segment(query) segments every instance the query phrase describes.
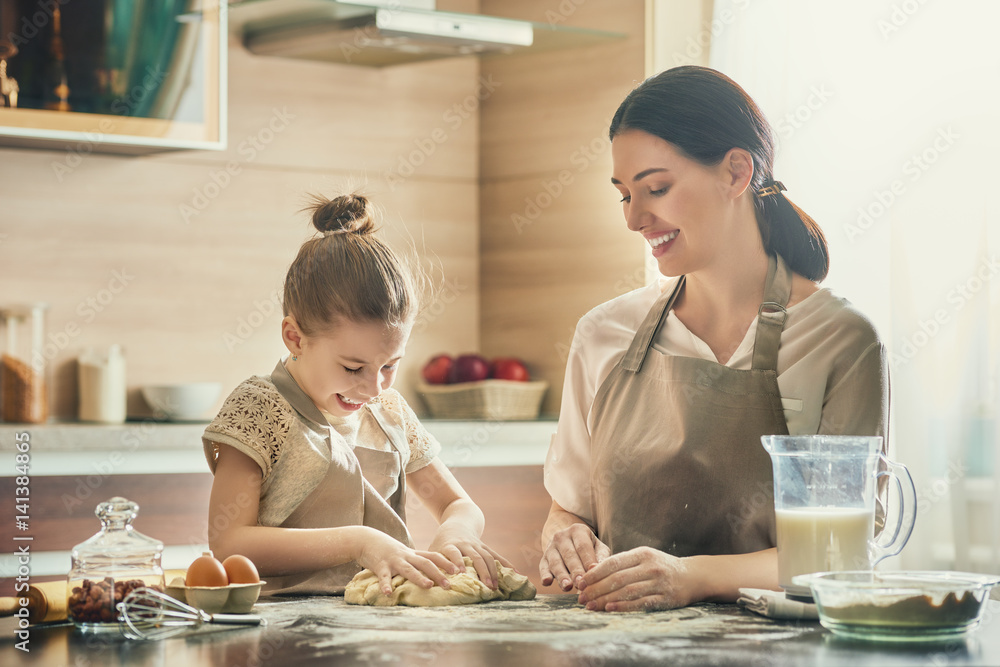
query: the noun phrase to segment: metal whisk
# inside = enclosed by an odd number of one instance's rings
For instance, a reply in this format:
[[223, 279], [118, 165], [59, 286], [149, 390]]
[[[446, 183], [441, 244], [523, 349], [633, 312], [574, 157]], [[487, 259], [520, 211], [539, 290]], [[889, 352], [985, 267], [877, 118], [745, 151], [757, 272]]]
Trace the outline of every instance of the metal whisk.
[[149, 588], [138, 588], [129, 593], [117, 606], [119, 613], [119, 629], [124, 636], [130, 639], [161, 639], [176, 635], [191, 629], [196, 629], [207, 623], [234, 625], [260, 625], [264, 623], [262, 617], [245, 614], [210, 614], [202, 610], [181, 602], [157, 590]]

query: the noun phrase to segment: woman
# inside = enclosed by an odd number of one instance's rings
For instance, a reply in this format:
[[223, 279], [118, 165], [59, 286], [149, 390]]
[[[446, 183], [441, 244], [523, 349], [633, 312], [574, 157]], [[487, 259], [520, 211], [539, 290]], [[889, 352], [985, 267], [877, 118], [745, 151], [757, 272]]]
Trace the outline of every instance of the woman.
[[737, 84], [719, 72], [703, 67], [677, 67], [648, 79], [627, 96], [612, 119], [613, 185], [620, 191], [627, 228], [644, 236], [663, 276], [673, 276], [600, 305], [580, 320], [568, 362], [559, 425], [546, 462], [546, 487], [554, 501], [543, 532], [542, 582], [577, 591], [589, 609], [621, 611], [678, 607], [704, 600], [736, 600], [739, 587], [778, 589], [770, 460], [759, 439], [763, 434], [836, 434], [887, 435], [889, 386], [886, 353], [871, 323], [842, 299], [816, 284], [827, 275], [829, 260], [825, 238], [814, 221], [786, 198], [772, 171], [774, 147], [770, 127], [757, 105]]

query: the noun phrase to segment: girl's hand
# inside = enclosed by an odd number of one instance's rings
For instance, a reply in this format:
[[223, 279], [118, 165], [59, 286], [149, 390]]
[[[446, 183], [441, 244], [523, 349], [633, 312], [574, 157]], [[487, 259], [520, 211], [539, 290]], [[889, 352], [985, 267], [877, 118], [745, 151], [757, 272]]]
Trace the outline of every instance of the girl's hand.
[[541, 582], [544, 586], [551, 585], [555, 580], [563, 591], [569, 592], [574, 586], [582, 590], [581, 584], [585, 574], [611, 555], [610, 548], [600, 541], [589, 527], [581, 523], [575, 523], [566, 528], [555, 532], [541, 559], [539, 567]]
[[687, 565], [688, 561], [648, 547], [640, 547], [608, 557], [584, 575], [578, 587], [581, 591], [578, 601], [591, 610], [620, 611], [645, 611], [683, 607], [695, 601], [693, 576]]
[[455, 574], [461, 570], [441, 554], [432, 552], [416, 551], [382, 532], [372, 529], [371, 535], [367, 535], [357, 560], [359, 564], [375, 573], [379, 580], [382, 592], [389, 596], [392, 592], [391, 580], [396, 574], [401, 575], [422, 588], [431, 588], [435, 584], [447, 590], [451, 585], [444, 572]]
[[497, 560], [506, 567], [514, 567], [511, 563], [488, 546], [473, 532], [460, 526], [449, 525], [446, 523], [441, 525], [429, 547], [429, 550], [438, 552], [459, 568], [459, 571], [464, 571], [465, 567], [463, 556], [469, 557], [480, 580], [495, 591], [498, 586], [498, 574], [496, 564]]
[[494, 590], [498, 587], [496, 561], [508, 567], [512, 567], [511, 563], [483, 543], [481, 536], [485, 523], [482, 511], [471, 499], [448, 469], [437, 457], [431, 463], [407, 475], [407, 485], [419, 490], [419, 497], [431, 514], [440, 525], [428, 549], [439, 552], [462, 571], [466, 571], [463, 556], [469, 557], [480, 580]]

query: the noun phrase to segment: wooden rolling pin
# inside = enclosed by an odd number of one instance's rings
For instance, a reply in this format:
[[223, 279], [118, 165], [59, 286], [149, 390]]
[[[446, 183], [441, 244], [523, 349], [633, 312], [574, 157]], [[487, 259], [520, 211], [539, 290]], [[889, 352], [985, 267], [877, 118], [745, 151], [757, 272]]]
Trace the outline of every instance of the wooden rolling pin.
[[45, 622], [67, 620], [67, 581], [63, 581], [43, 582], [30, 585], [28, 591], [19, 593], [14, 597], [0, 597], [0, 617], [14, 616], [22, 607], [20, 603], [20, 598], [27, 598], [28, 620], [31, 624]]
[[[68, 588], [67, 581], [42, 582], [30, 585], [27, 592], [22, 592], [13, 597], [0, 597], [0, 617], [14, 616], [21, 609], [20, 598], [27, 598], [28, 620], [30, 624], [58, 621], [65, 621], [68, 617]], [[169, 584], [174, 577], [185, 577], [185, 570], [165, 570], [164, 574], [165, 584]]]

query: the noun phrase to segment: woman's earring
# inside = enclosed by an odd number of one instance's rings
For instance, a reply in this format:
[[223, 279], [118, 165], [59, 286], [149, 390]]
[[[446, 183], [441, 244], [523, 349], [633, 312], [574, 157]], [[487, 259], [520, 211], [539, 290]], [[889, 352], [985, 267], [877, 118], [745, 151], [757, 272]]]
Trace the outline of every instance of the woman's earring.
[[294, 355], [291, 358], [292, 361], [297, 361], [298, 359], [298, 357]]

